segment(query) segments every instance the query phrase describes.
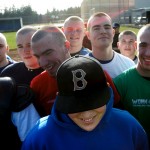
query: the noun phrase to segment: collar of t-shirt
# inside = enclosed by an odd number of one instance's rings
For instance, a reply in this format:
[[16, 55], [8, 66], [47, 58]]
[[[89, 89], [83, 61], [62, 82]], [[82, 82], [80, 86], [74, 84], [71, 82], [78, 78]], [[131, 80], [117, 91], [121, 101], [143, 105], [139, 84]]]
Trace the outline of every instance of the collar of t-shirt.
[[79, 52], [81, 51], [85, 48], [83, 46], [80, 51], [76, 52], [77, 53], [70, 53], [71, 57], [75, 56], [76, 55], [81, 53]]
[[149, 81], [150, 81], [150, 77], [146, 77], [142, 76], [143, 78]]
[[[113, 51], [113, 55], [112, 59], [108, 60], [99, 60], [97, 59], [101, 64], [106, 64], [112, 61], [114, 57], [114, 53]], [[93, 55], [91, 52], [89, 55], [90, 56], [96, 59]]]
[[137, 58], [137, 57], [136, 54], [133, 60], [134, 62]]

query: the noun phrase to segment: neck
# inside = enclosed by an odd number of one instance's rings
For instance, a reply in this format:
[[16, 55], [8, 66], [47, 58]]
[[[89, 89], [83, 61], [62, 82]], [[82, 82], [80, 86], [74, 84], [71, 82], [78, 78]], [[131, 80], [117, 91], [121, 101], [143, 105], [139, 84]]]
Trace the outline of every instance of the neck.
[[140, 64], [139, 65], [139, 61], [136, 68], [139, 74], [144, 77], [150, 77], [150, 70], [146, 69], [148, 70], [142, 68]]
[[73, 54], [71, 53], [76, 53], [80, 51], [82, 49], [82, 45], [78, 45], [80, 46], [71, 46], [69, 50], [70, 53]]
[[[129, 56], [130, 59], [133, 60], [135, 59], [135, 55], [133, 55]], [[128, 56], [127, 55], [127, 57], [128, 57]]]
[[5, 66], [10, 62], [6, 59], [0, 62], [0, 67], [4, 67]]
[[104, 49], [94, 48], [92, 46], [92, 53], [95, 58], [99, 60], [106, 61], [111, 60], [113, 57], [113, 52], [112, 48], [109, 47]]
[[36, 64], [32, 65], [27, 65], [25, 66], [29, 69], [27, 70], [32, 70], [40, 68], [41, 67], [37, 64], [35, 65]]

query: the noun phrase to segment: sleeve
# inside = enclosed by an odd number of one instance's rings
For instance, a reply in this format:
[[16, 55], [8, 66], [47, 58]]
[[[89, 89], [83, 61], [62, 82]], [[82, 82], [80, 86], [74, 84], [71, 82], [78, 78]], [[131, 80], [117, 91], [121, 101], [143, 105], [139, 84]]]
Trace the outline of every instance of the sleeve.
[[109, 74], [105, 71], [105, 73], [107, 81], [113, 90], [114, 96], [114, 104], [117, 104], [120, 100], [120, 96], [114, 84], [112, 79]]
[[19, 136], [21, 141], [24, 141], [26, 137], [29, 132], [34, 126], [36, 123], [40, 118], [40, 117], [33, 105], [34, 104], [30, 104], [30, 105], [21, 111], [19, 112], [12, 112], [11, 117], [13, 124], [17, 127], [18, 133]]
[[125, 96], [126, 85], [126, 81], [123, 75], [124, 74], [120, 74], [120, 75], [113, 79], [114, 84], [119, 94], [121, 99]]
[[[42, 116], [45, 116], [45, 109], [44, 111], [42, 104], [41, 106], [41, 101], [43, 98], [44, 94], [43, 93], [43, 89], [41, 89], [41, 85], [40, 80], [37, 79], [39, 79], [37, 75], [36, 77], [33, 78], [30, 84], [30, 88], [32, 89], [35, 94], [35, 98], [33, 102], [34, 105], [36, 109], [42, 118]], [[40, 84], [40, 88], [39, 86]]]

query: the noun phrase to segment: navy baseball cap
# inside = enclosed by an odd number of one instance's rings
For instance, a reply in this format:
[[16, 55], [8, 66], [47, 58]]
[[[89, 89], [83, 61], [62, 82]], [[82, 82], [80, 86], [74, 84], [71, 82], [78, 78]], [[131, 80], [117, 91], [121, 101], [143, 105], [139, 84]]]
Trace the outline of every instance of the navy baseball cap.
[[95, 109], [104, 106], [108, 102], [110, 98], [110, 94], [109, 87], [107, 83], [105, 74], [99, 62], [93, 58], [92, 57], [77, 55], [75, 56], [70, 58], [65, 61], [59, 68], [57, 72], [58, 96], [57, 94], [56, 105], [56, 109], [61, 112], [67, 114], [80, 112]]
[[112, 27], [115, 28], [119, 28], [120, 26], [120, 24], [118, 23], [113, 23]]

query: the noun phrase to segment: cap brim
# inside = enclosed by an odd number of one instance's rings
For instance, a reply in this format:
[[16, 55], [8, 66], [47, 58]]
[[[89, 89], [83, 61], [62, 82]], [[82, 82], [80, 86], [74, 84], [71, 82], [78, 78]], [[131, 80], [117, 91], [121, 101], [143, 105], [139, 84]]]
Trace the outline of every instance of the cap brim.
[[75, 113], [80, 112], [86, 111], [94, 109], [96, 109], [103, 106], [108, 103], [108, 102], [110, 98], [110, 92], [109, 87], [107, 87], [102, 90], [104, 91], [95, 90], [97, 91], [91, 91], [88, 93], [80, 95], [70, 95], [72, 96], [67, 95], [63, 96], [58, 93], [58, 95], [56, 99], [56, 109], [61, 112], [67, 114]]

